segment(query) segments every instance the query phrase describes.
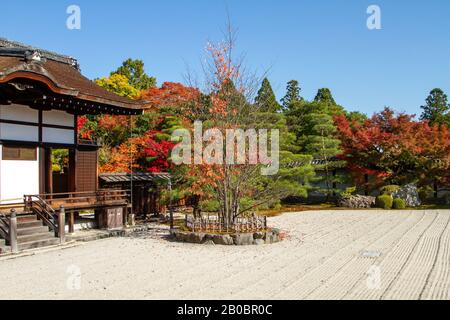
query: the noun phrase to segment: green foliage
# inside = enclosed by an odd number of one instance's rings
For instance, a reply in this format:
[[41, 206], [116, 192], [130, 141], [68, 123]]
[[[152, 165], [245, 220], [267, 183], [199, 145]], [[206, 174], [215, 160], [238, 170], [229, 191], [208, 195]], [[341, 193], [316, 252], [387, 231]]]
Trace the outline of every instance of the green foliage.
[[100, 86], [111, 92], [113, 92], [120, 96], [125, 97], [132, 99], [136, 99], [139, 95], [139, 90], [134, 87], [130, 85], [129, 80], [126, 76], [118, 74], [113, 74], [109, 77], [106, 77], [95, 80], [95, 83]]
[[405, 200], [398, 198], [397, 198], [393, 200], [393, 203], [392, 208], [398, 210], [406, 209], [406, 204]]
[[376, 198], [376, 207], [381, 208], [386, 210], [390, 210], [392, 208], [393, 204], [393, 199], [391, 195], [381, 195]]
[[366, 120], [368, 120], [368, 118], [366, 114], [356, 111], [348, 112], [346, 111], [345, 113], [346, 117], [351, 123], [355, 122], [360, 125], [363, 125]]
[[430, 196], [434, 191], [432, 187], [428, 185], [420, 187], [418, 191], [419, 197], [422, 203], [427, 202], [427, 201], [430, 197]]
[[286, 95], [281, 99], [282, 105], [284, 110], [289, 110], [293, 104], [298, 103], [296, 102], [302, 101], [302, 97], [301, 99], [300, 94], [301, 89], [297, 80], [292, 80], [287, 83]]
[[421, 107], [424, 110], [421, 116], [421, 120], [428, 120], [432, 124], [445, 125], [450, 129], [450, 105], [448, 101], [447, 95], [439, 88], [434, 88], [430, 93], [426, 100], [426, 105]]
[[68, 167], [69, 161], [69, 150], [67, 149], [52, 149], [51, 157], [52, 165], [52, 171], [55, 172], [60, 172], [62, 171], [64, 167]]
[[383, 186], [380, 190], [381, 194], [384, 195], [392, 195], [392, 194], [400, 189], [400, 186], [396, 185], [386, 185], [388, 186]]
[[334, 99], [330, 90], [331, 89], [326, 88], [322, 88], [320, 89], [319, 89], [314, 99], [314, 102], [321, 103], [323, 103], [327, 105], [336, 105], [336, 103]]
[[356, 186], [354, 187], [349, 187], [345, 189], [345, 190], [340, 193], [340, 196], [343, 198], [348, 198], [352, 196], [356, 191], [357, 190]]
[[140, 91], [155, 87], [156, 87], [156, 78], [148, 76], [145, 72], [144, 67], [144, 62], [141, 60], [126, 59], [122, 64], [116, 71], [111, 73], [111, 77], [115, 74], [125, 76], [128, 80], [129, 85], [133, 87], [137, 90]]
[[215, 200], [206, 200], [200, 202], [201, 211], [206, 212], [218, 212], [220, 208], [220, 206], [219, 201]]
[[309, 135], [304, 138], [304, 149], [308, 154], [312, 155], [314, 159], [320, 160], [321, 164], [316, 167], [316, 171], [322, 171], [324, 174], [317, 180], [323, 180], [327, 187], [323, 190], [329, 198], [332, 195], [334, 178], [332, 174], [335, 169], [344, 166], [345, 163], [338, 161], [334, 161], [333, 158], [342, 153], [340, 146], [340, 140], [335, 137], [337, 130], [331, 116], [324, 112], [322, 113], [312, 113], [308, 115], [308, 121], [312, 127]]
[[268, 79], [264, 78], [262, 85], [255, 99], [255, 104], [258, 108], [260, 112], [269, 112], [274, 113], [280, 111], [281, 107], [277, 101], [271, 85]]

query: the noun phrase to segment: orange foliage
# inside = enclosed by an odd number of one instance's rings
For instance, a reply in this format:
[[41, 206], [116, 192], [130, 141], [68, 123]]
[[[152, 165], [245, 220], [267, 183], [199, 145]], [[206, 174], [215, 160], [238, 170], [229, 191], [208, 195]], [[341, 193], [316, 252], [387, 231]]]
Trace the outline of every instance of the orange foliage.
[[129, 139], [124, 143], [115, 148], [112, 149], [110, 159], [106, 165], [100, 166], [99, 171], [102, 173], [121, 173], [125, 172], [127, 173], [131, 172], [131, 166], [133, 169], [133, 171], [140, 168], [140, 166], [136, 160], [144, 156], [144, 152], [147, 138], [145, 137], [138, 137]]
[[179, 106], [196, 99], [200, 96], [200, 92], [197, 88], [187, 87], [179, 83], [166, 82], [159, 88], [152, 88], [142, 91], [141, 95], [141, 99], [148, 102], [147, 108], [151, 108], [165, 106]]

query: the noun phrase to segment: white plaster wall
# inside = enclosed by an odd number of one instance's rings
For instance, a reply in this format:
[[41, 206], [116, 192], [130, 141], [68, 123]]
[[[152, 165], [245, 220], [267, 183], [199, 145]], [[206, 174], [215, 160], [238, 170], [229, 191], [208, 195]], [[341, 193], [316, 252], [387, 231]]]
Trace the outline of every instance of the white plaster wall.
[[38, 127], [34, 126], [19, 125], [13, 124], [4, 123], [0, 123], [0, 139], [8, 140], [23, 141], [37, 142], [39, 138], [39, 131]]
[[39, 153], [36, 161], [18, 161], [2, 160], [2, 147], [0, 144], [0, 198], [2, 204], [9, 203], [14, 203], [18, 201], [13, 199], [22, 199], [25, 194], [39, 194]]
[[74, 130], [59, 129], [53, 128], [43, 128], [43, 142], [52, 143], [73, 144], [74, 144]]
[[29, 122], [38, 123], [38, 111], [27, 106], [15, 104], [9, 105], [0, 105], [0, 118], [6, 120], [12, 120]]
[[74, 116], [66, 112], [57, 110], [52, 110], [50, 111], [44, 111], [43, 114], [43, 123], [46, 124], [59, 125], [64, 126], [68, 126], [73, 127], [74, 125]]

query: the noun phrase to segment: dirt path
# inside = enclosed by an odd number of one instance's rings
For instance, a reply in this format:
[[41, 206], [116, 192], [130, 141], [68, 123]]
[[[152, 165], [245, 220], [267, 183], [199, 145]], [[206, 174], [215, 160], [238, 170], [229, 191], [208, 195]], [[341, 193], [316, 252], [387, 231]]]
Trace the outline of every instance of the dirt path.
[[128, 238], [114, 238], [92, 242], [72, 248], [60, 250], [9, 260], [0, 260], [0, 299], [88, 299], [92, 298], [107, 299], [332, 299], [450, 299], [450, 211], [330, 211], [291, 213], [270, 219], [270, 223], [288, 232], [288, 239], [278, 244], [246, 247], [234, 247], [195, 245], [170, 242], [160, 237], [160, 232], [151, 232]]

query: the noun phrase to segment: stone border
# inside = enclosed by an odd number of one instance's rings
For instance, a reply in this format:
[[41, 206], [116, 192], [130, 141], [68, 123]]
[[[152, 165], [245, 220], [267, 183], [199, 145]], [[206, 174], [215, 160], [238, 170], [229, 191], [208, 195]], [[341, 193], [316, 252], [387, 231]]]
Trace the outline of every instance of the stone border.
[[176, 241], [181, 242], [199, 244], [229, 245], [236, 245], [240, 246], [247, 245], [259, 245], [276, 243], [282, 241], [282, 238], [280, 230], [274, 228], [269, 231], [264, 232], [246, 233], [224, 234], [213, 234], [203, 233], [184, 231], [177, 229], [171, 231], [171, 234]]

